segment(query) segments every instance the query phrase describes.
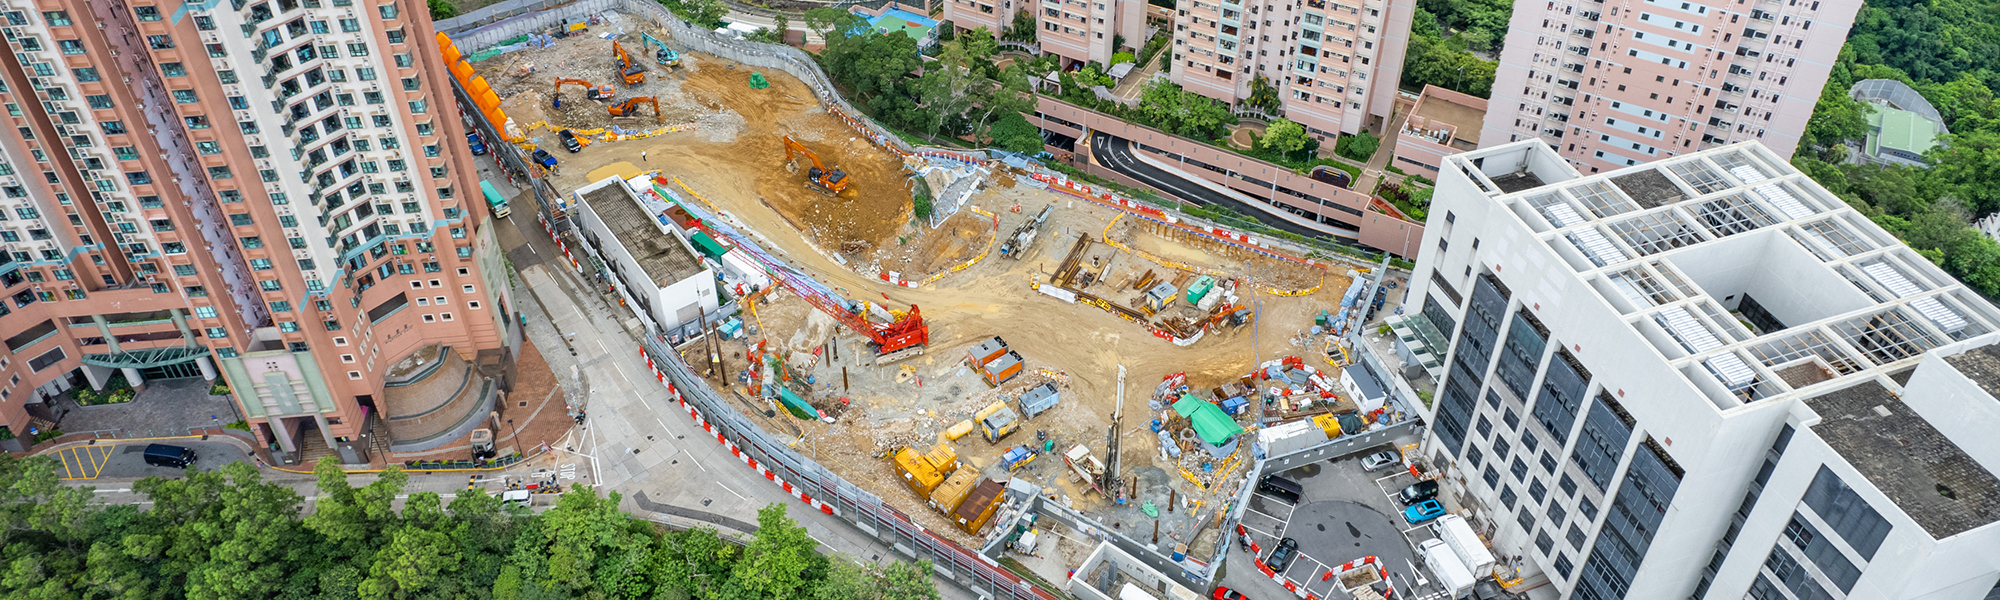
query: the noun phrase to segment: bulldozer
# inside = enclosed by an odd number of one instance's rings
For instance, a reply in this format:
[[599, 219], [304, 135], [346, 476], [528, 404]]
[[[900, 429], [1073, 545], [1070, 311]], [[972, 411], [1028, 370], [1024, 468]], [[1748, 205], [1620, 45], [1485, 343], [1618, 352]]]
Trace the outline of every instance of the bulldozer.
[[838, 168], [828, 169], [814, 152], [789, 136], [784, 136], [784, 142], [787, 152], [787, 166], [790, 171], [796, 173], [800, 165], [795, 161], [800, 154], [811, 161], [807, 171], [809, 185], [823, 192], [833, 195], [838, 195], [846, 189], [849, 183], [848, 174]]
[[610, 115], [614, 117], [635, 116], [637, 107], [641, 105], [650, 105], [655, 113], [656, 123], [664, 123], [656, 97], [632, 97], [619, 104], [611, 105], [608, 109]]
[[628, 52], [624, 50], [619, 43], [613, 42], [613, 49], [615, 62], [614, 66], [620, 70], [624, 83], [629, 86], [638, 85], [644, 83], [645, 79], [644, 67], [633, 60]]
[[585, 80], [577, 79], [557, 78], [551, 96], [555, 108], [560, 108], [562, 100], [560, 94], [563, 85], [573, 85], [585, 87], [589, 99], [602, 101], [611, 99], [614, 94], [614, 88], [609, 85], [595, 85]]

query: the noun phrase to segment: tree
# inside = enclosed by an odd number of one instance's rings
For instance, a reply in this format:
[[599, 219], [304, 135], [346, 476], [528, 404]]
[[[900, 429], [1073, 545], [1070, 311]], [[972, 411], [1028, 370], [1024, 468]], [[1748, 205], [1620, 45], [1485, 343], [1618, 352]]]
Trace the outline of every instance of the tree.
[[1286, 154], [1294, 153], [1304, 148], [1310, 139], [1307, 135], [1304, 127], [1296, 122], [1284, 119], [1279, 119], [1272, 122], [1267, 126], [1263, 136], [1257, 140], [1259, 147], [1268, 150], [1274, 150]]
[[805, 529], [787, 516], [785, 504], [771, 504], [759, 510], [757, 535], [734, 566], [731, 579], [737, 591], [736, 597], [753, 598], [781, 598], [792, 597], [804, 590], [807, 581], [822, 576], [826, 568], [826, 559], [814, 551], [819, 544], [809, 536]]
[[1031, 124], [1020, 112], [1009, 112], [1001, 115], [992, 126], [989, 132], [994, 144], [1008, 151], [1031, 155], [1041, 152], [1044, 145], [1038, 128]]
[[1380, 139], [1365, 131], [1350, 135], [1343, 135], [1337, 140], [1335, 150], [1336, 154], [1356, 161], [1367, 161], [1371, 159], [1379, 147]]
[[1236, 119], [1229, 109], [1219, 101], [1183, 89], [1167, 80], [1162, 79], [1154, 82], [1143, 92], [1140, 103], [1131, 110], [1137, 120], [1171, 133], [1197, 139], [1209, 140], [1220, 136], [1225, 126], [1234, 124]]
[[1276, 115], [1282, 106], [1278, 89], [1265, 77], [1260, 74], [1253, 78], [1251, 85], [1251, 93], [1244, 103], [1252, 108], [1267, 114]]
[[448, 0], [428, 0], [427, 5], [432, 20], [442, 20], [457, 17], [460, 13], [459, 7]]
[[825, 43], [831, 36], [834, 26], [846, 17], [850, 17], [851, 13], [842, 9], [830, 8], [816, 8], [805, 12], [803, 17], [806, 28]]
[[1829, 85], [1824, 88], [1800, 141], [1800, 147], [1836, 153], [1826, 156], [1838, 161], [1845, 153], [1845, 144], [1863, 139], [1868, 130], [1866, 115], [1872, 110], [1865, 104], [1854, 100], [1846, 94], [1846, 88]]
[[722, 19], [729, 11], [727, 4], [722, 0], [657, 0], [677, 16], [693, 24], [703, 27], [717, 27], [722, 23]]

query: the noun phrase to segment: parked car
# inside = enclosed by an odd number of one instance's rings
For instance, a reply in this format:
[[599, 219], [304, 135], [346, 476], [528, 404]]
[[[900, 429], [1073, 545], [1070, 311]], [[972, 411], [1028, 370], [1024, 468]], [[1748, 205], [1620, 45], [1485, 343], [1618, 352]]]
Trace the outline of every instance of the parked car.
[[1434, 480], [1425, 480], [1407, 486], [1397, 493], [1396, 497], [1403, 505], [1408, 506], [1416, 503], [1435, 498], [1439, 490], [1439, 484]]
[[564, 128], [559, 134], [563, 146], [569, 153], [578, 153], [582, 148], [582, 143], [572, 131]]
[[145, 463], [155, 466], [179, 468], [188, 468], [193, 466], [196, 460], [196, 455], [193, 450], [184, 447], [164, 444], [150, 444], [144, 449], [143, 458]]
[[472, 154], [476, 156], [487, 154], [487, 147], [480, 136], [477, 132], [472, 132], [467, 134], [469, 144]]
[[1365, 471], [1372, 472], [1387, 467], [1401, 463], [1401, 457], [1394, 451], [1382, 451], [1365, 456], [1362, 460], [1362, 465]]
[[1270, 555], [1265, 558], [1264, 564], [1276, 572], [1282, 573], [1296, 559], [1298, 544], [1293, 538], [1283, 538], [1278, 543]]
[[545, 150], [537, 148], [532, 154], [532, 158], [533, 162], [543, 167], [552, 169], [558, 165], [558, 160]]
[[1436, 499], [1422, 501], [1410, 506], [1404, 510], [1404, 517], [1410, 525], [1422, 524], [1438, 518], [1447, 513]]
[[1218, 587], [1213, 590], [1212, 595], [1213, 600], [1248, 600], [1248, 597], [1236, 591], [1226, 587]]

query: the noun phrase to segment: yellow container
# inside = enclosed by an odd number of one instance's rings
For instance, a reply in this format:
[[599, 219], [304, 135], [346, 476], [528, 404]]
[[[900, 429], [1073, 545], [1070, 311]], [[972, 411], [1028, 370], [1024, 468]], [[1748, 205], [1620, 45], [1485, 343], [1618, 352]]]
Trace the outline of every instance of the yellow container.
[[972, 431], [974, 424], [972, 420], [968, 419], [957, 423], [945, 430], [945, 436], [951, 440], [956, 440], [968, 434]]
[[1333, 439], [1339, 437], [1341, 433], [1341, 429], [1337, 419], [1332, 414], [1323, 414], [1312, 417], [1313, 422], [1323, 429], [1329, 439]]
[[976, 469], [961, 469], [936, 488], [929, 497], [930, 506], [948, 516], [958, 507], [980, 479], [980, 475]]
[[906, 447], [899, 450], [893, 455], [893, 462], [899, 476], [912, 491], [921, 497], [927, 496], [959, 466], [955, 450], [947, 446], [941, 445], [922, 455], [917, 454], [912, 448]]

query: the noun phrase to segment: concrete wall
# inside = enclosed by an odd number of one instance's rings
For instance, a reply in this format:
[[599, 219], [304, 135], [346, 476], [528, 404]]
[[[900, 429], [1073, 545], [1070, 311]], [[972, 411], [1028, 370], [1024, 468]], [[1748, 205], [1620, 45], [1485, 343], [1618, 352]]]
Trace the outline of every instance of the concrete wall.
[[[1047, 97], [1039, 97], [1036, 105], [1040, 115], [1029, 115], [1031, 121], [1041, 127], [1080, 139], [1079, 150], [1087, 140], [1087, 132], [1099, 131], [1165, 152], [1152, 154], [1171, 165], [1180, 156], [1228, 169], [1227, 174], [1191, 166], [1183, 171], [1252, 197], [1344, 222], [1350, 226], [1316, 223], [1276, 207], [1265, 213], [1326, 232], [1327, 236], [1405, 256], [1414, 255], [1424, 227], [1368, 208], [1373, 200], [1366, 194], [1314, 180], [1283, 167], [1210, 145], [1125, 121]], [[1278, 186], [1310, 196], [1311, 200], [1281, 192]], [[1162, 196], [1175, 197], [1163, 190]], [[1051, 121], [1042, 115], [1063, 121]]]

